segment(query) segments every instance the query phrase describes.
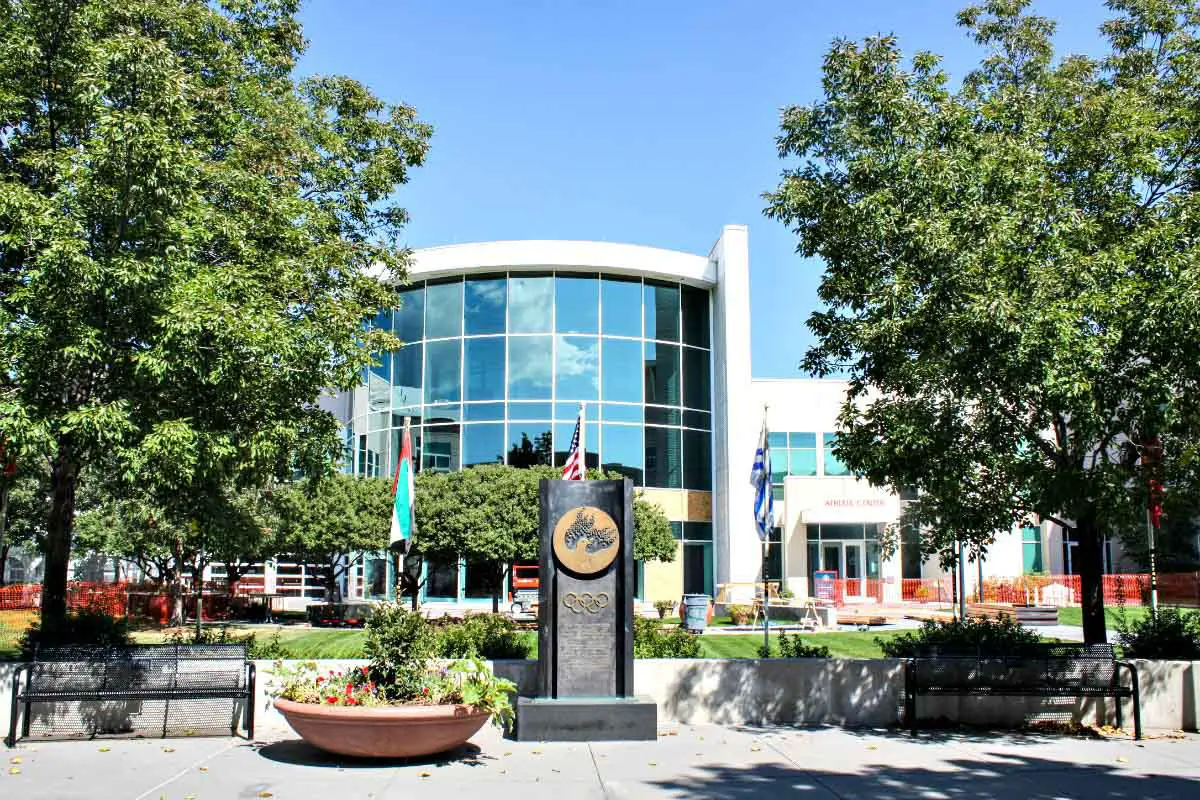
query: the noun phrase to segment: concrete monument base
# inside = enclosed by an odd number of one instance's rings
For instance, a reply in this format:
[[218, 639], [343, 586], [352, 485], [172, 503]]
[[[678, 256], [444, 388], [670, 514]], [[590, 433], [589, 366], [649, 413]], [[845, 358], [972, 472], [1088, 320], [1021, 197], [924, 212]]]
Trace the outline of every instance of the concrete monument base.
[[521, 741], [630, 741], [653, 740], [657, 739], [657, 704], [649, 697], [619, 698], [534, 698], [521, 696], [516, 701], [516, 740]]

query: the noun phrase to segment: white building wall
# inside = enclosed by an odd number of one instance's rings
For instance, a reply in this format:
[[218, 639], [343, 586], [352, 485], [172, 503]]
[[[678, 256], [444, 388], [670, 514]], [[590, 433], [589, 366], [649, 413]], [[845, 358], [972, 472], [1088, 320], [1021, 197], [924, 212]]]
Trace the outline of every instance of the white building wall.
[[753, 523], [753, 491], [749, 483], [754, 454], [754, 443], [762, 413], [756, 410], [751, 389], [749, 263], [748, 234], [745, 225], [730, 225], [723, 228], [722, 235], [709, 256], [717, 278], [713, 293], [713, 446], [714, 460], [713, 511], [716, 584], [753, 581], [760, 572], [761, 550]]

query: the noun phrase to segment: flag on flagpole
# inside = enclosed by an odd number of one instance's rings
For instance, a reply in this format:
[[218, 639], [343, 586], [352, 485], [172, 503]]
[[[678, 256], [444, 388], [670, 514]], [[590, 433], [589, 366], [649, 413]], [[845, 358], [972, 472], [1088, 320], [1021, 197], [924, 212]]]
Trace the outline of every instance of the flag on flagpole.
[[395, 550], [406, 551], [413, 534], [414, 522], [415, 487], [412, 454], [410, 419], [405, 416], [402, 438], [401, 450], [395, 472], [393, 490], [394, 497], [389, 548]]
[[581, 404], [567, 459], [562, 471], [562, 479], [567, 480], [584, 480], [586, 476], [584, 422], [585, 415], [584, 406]]
[[751, 484], [755, 489], [754, 517], [759, 536], [762, 541], [767, 541], [771, 530], [774, 526], [773, 497], [771, 489], [771, 464], [768, 443], [768, 432], [765, 413], [751, 476]]

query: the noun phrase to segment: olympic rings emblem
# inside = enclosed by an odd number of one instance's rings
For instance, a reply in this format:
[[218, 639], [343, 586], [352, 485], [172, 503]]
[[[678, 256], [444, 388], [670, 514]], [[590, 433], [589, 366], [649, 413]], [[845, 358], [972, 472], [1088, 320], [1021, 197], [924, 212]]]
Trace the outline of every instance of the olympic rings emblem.
[[577, 614], [585, 612], [594, 614], [607, 607], [610, 602], [610, 596], [605, 592], [593, 594], [589, 592], [568, 592], [563, 596], [562, 603], [566, 608]]

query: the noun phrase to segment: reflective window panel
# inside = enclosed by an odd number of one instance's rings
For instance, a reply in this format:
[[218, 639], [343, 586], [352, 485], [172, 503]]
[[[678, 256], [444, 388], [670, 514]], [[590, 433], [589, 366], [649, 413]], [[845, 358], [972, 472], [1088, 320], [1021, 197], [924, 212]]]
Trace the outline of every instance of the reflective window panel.
[[423, 338], [424, 310], [424, 287], [417, 287], [398, 292], [400, 307], [394, 311], [393, 320], [393, 334], [404, 343], [417, 342]]
[[453, 339], [425, 343], [425, 403], [456, 401], [461, 400], [460, 371], [460, 356], [461, 340]]
[[462, 467], [466, 468], [474, 465], [503, 463], [505, 450], [504, 441], [504, 425], [497, 423], [482, 423], [462, 426]]
[[644, 291], [645, 338], [677, 342], [680, 338], [679, 303], [680, 293], [678, 286], [647, 284]]
[[520, 423], [510, 423], [508, 427], [506, 464], [523, 468], [552, 464], [553, 454], [551, 422], [522, 422]]
[[602, 468], [607, 471], [617, 472], [628, 477], [638, 486], [645, 486], [644, 453], [642, 430], [640, 426], [605, 424], [603, 428], [602, 453]]
[[680, 391], [680, 346], [646, 341], [645, 346], [644, 381], [644, 401], [649, 404], [678, 406], [681, 400]]
[[706, 348], [710, 347], [710, 332], [709, 291], [688, 287], [681, 287], [681, 297], [683, 328], [683, 340], [685, 344]]
[[430, 339], [462, 335], [463, 307], [463, 283], [461, 279], [445, 283], [427, 285], [426, 294], [425, 338]]
[[416, 405], [421, 404], [422, 392], [423, 349], [421, 342], [409, 344], [392, 353], [392, 408]]
[[552, 396], [551, 376], [553, 360], [552, 355], [553, 342], [550, 336], [514, 336], [508, 338], [509, 365], [508, 372], [508, 395], [510, 400], [549, 400]]
[[575, 276], [557, 275], [555, 279], [556, 329], [559, 333], [597, 333], [599, 326], [599, 279], [595, 276]]
[[464, 308], [464, 326], [466, 335], [501, 334], [505, 332], [507, 283], [505, 278], [491, 278], [466, 280]]
[[508, 330], [512, 333], [548, 333], [552, 331], [552, 316], [554, 304], [554, 285], [553, 278], [548, 276], [526, 276], [514, 275], [509, 278], [509, 317]]
[[641, 403], [642, 399], [642, 344], [636, 340], [604, 339], [602, 343], [602, 398], [607, 401]]
[[625, 281], [607, 278], [601, 280], [602, 326], [602, 334], [610, 336], [642, 337], [642, 286], [640, 281]]
[[593, 337], [569, 336], [558, 336], [556, 344], [556, 399], [563, 400], [593, 401], [599, 398], [599, 340]]
[[685, 430], [683, 434], [684, 456], [684, 487], [689, 489], [706, 490], [712, 490], [712, 461], [711, 434], [706, 431]]
[[711, 408], [710, 359], [709, 351], [690, 348], [683, 348], [683, 405], [688, 407], [707, 410]]
[[464, 399], [468, 401], [489, 400], [503, 400], [505, 395], [505, 337], [469, 338], [464, 340], [464, 355], [465, 359], [464, 376], [466, 387]]
[[672, 488], [682, 488], [681, 430], [672, 428], [645, 427], [645, 457], [646, 483], [647, 487]]

